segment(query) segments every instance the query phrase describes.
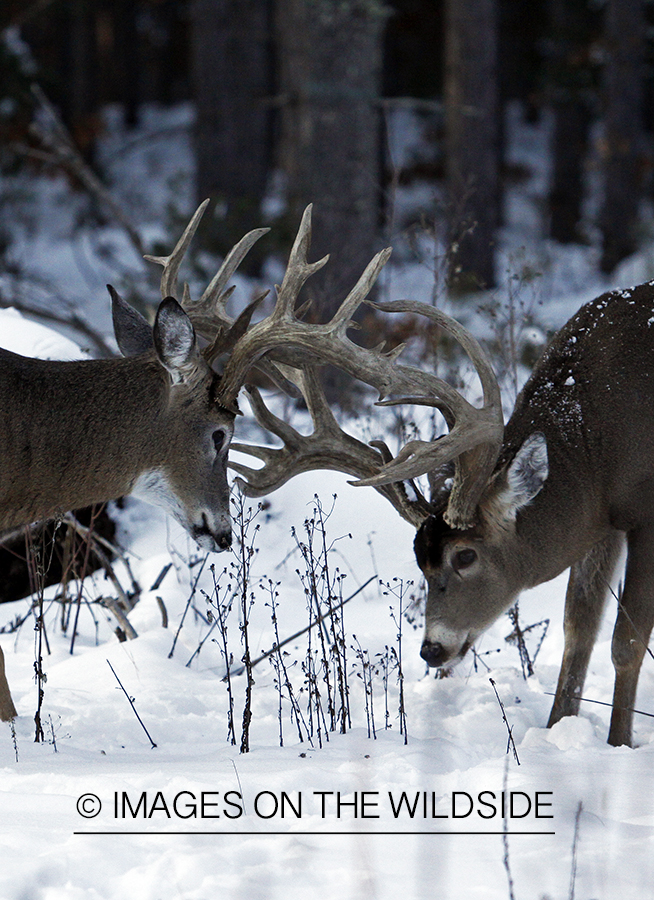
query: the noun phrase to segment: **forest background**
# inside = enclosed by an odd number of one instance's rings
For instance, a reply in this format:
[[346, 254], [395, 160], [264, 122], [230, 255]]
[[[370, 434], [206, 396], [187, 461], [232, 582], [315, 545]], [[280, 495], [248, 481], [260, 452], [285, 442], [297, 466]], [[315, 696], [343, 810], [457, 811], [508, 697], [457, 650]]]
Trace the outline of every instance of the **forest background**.
[[[277, 221], [276, 241], [288, 242], [304, 205], [314, 202], [314, 250], [317, 258], [329, 252], [335, 262], [312, 284], [317, 316], [327, 316], [397, 224], [396, 188], [417, 183], [432, 185], [432, 203], [401, 223], [407, 234], [428, 219], [443, 241], [449, 287], [462, 293], [498, 282], [497, 236], [504, 223], [506, 185], [526, 176], [506, 158], [506, 112], [515, 100], [527, 122], [551, 116], [551, 175], [542, 215], [542, 236], [565, 244], [597, 242], [601, 272], [608, 273], [635, 250], [643, 236], [642, 202], [651, 197], [654, 117], [653, 4], [639, 0], [396, 0], [39, 0], [29, 4], [6, 0], [0, 13], [0, 159], [3, 169], [63, 167], [78, 186], [87, 186], [81, 163], [103, 177], [97, 147], [103, 128], [102, 110], [115, 103], [127, 129], [136, 128], [146, 104], [172, 105], [191, 101], [196, 198], [212, 197], [215, 213], [207, 218], [202, 240], [213, 251], [223, 253], [245, 230], [262, 225], [262, 208]], [[394, 158], [388, 123], [397, 110], [411, 110], [423, 131], [422, 151], [409, 160]], [[81, 160], [43, 125], [43, 104], [53, 104]], [[585, 212], [591, 154], [594, 174], [601, 179], [600, 201], [590, 220]], [[2, 216], [0, 253], [10, 245], [10, 216]], [[97, 192], [92, 198], [97, 216], [112, 216]], [[249, 265], [255, 270], [271, 247], [263, 244]], [[0, 207], [13, 201], [0, 191]]]

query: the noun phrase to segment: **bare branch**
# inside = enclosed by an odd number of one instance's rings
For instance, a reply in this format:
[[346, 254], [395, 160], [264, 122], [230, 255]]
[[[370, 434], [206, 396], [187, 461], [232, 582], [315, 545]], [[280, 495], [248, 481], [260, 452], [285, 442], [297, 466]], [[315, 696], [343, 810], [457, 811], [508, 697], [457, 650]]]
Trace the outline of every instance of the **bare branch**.
[[60, 116], [39, 85], [33, 84], [32, 91], [49, 122], [49, 129], [36, 122], [32, 125], [32, 130], [44, 146], [52, 155], [53, 159], [80, 182], [102, 207], [106, 208], [126, 233], [138, 256], [143, 256], [145, 249], [138, 231], [111, 194], [82, 157]]

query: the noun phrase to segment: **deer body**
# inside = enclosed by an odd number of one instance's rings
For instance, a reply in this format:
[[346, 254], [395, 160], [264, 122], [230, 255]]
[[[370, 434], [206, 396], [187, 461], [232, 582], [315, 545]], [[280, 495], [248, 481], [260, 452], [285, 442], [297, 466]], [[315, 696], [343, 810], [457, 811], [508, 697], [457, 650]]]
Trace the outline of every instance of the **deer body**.
[[[55, 362], [26, 358], [4, 350], [0, 351], [0, 530], [63, 514], [67, 511], [133, 493], [169, 511], [205, 550], [226, 550], [231, 544], [227, 451], [233, 431], [234, 414], [217, 401], [220, 379], [200, 354], [191, 321], [173, 298], [162, 301], [153, 329], [115, 295], [114, 316], [119, 344], [130, 356], [118, 359], [65, 362]], [[12, 718], [15, 712], [4, 673], [4, 661], [0, 649], [0, 720]]]
[[[446, 666], [462, 657], [478, 635], [514, 602], [521, 590], [545, 582], [572, 566], [566, 601], [564, 658], [549, 725], [577, 711], [590, 655], [600, 622], [610, 581], [626, 537], [628, 552], [626, 581], [611, 648], [617, 680], [609, 743], [631, 744], [631, 717], [639, 671], [654, 619], [654, 428], [654, 286], [644, 285], [630, 291], [613, 291], [584, 306], [557, 335], [522, 390], [507, 428], [494, 475], [478, 506], [478, 520], [470, 529], [450, 528], [441, 516], [432, 516], [419, 528], [415, 552], [429, 584], [423, 656], [430, 665]], [[533, 435], [541, 435], [542, 460], [520, 458], [522, 449]], [[517, 482], [510, 488], [507, 476], [516, 460]]]
[[138, 359], [67, 362], [51, 362], [21, 357], [7, 351], [0, 351], [0, 455], [3, 462], [0, 489], [0, 529], [60, 515], [70, 510], [129, 493], [143, 470], [163, 466], [167, 440], [165, 435], [166, 373], [155, 361]]

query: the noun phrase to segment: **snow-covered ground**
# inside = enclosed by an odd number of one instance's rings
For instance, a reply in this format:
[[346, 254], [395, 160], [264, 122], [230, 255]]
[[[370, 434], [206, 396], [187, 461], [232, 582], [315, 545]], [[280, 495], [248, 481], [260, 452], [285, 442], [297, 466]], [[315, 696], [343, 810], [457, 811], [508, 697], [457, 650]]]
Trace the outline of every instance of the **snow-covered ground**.
[[[285, 660], [303, 719], [302, 743], [285, 693], [280, 721], [276, 670], [267, 659], [255, 667], [249, 753], [239, 753], [246, 676], [231, 675], [237, 745], [228, 742], [229, 695], [219, 633], [206, 613], [215, 595], [212, 562], [223, 599], [239, 568], [238, 550], [203, 560], [187, 537], [159, 511], [131, 499], [117, 512], [119, 536], [142, 594], [130, 617], [139, 638], [118, 643], [111, 615], [92, 601], [113, 591], [102, 575], [86, 580], [74, 654], [70, 653], [71, 629], [62, 634], [54, 588], [44, 593], [49, 654], [45, 656], [44, 743], [33, 743], [35, 702], [33, 616], [17, 631], [0, 635], [19, 719], [0, 728], [1, 898], [5, 900], [169, 900], [248, 900], [433, 898], [509, 898], [509, 872], [516, 899], [641, 900], [654, 896], [654, 730], [651, 717], [635, 717], [636, 749], [607, 747], [608, 709], [584, 703], [581, 716], [545, 729], [561, 656], [564, 576], [521, 597], [522, 627], [550, 619], [532, 677], [523, 678], [517, 649], [504, 640], [512, 629], [507, 617], [498, 621], [479, 642], [477, 669], [468, 658], [449, 679], [435, 680], [419, 658], [421, 616], [414, 611], [398, 639], [399, 603], [421, 592], [412, 549], [413, 531], [373, 489], [354, 489], [337, 473], [303, 475], [274, 494], [253, 521], [245, 544], [253, 546], [248, 634], [252, 658], [273, 647], [270, 584], [277, 593], [277, 626], [282, 640], [307, 623], [305, 564], [297, 542], [308, 544], [305, 522], [314, 528], [314, 552], [322, 546], [315, 496], [323, 509], [330, 572], [340, 571], [343, 598], [373, 580], [344, 607], [343, 617], [352, 722], [346, 733], [318, 733], [318, 721], [308, 722], [307, 633], [288, 643]], [[532, 202], [523, 186], [508, 198], [511, 219], [501, 251], [508, 261], [524, 251], [541, 268], [538, 315], [543, 327], [557, 327], [582, 302], [607, 287], [595, 273], [592, 247], [572, 253], [540, 242], [534, 209], [546, 175], [541, 132], [524, 129], [515, 153], [529, 163], [537, 196]], [[15, 234], [14, 260], [37, 267], [83, 309], [99, 330], [106, 331], [105, 271], [90, 285], [78, 250], [91, 240], [83, 229], [75, 233], [77, 251], [65, 262], [70, 233], [66, 221], [69, 190], [58, 181], [42, 186]], [[178, 131], [167, 154], [146, 141], [150, 159], [135, 145], [137, 164], [118, 152], [116, 131], [108, 132], [117, 192], [135, 193], [144, 167], [159, 173], [160, 197], [148, 200], [153, 217], [169, 186], [188, 182], [188, 158]], [[0, 344], [27, 355], [71, 358], [71, 344], [10, 311], [0, 311]], [[610, 607], [592, 658], [585, 695], [608, 703], [612, 692], [610, 638], [615, 609]], [[407, 262], [392, 272], [393, 297], [430, 291], [428, 268]], [[407, 741], [400, 732], [398, 671], [393, 667], [384, 686], [384, 663], [401, 649]], [[646, 658], [640, 682], [638, 708], [652, 711], [654, 665]], [[228, 651], [238, 664], [242, 651], [237, 602], [227, 620]], [[650, 278], [647, 252], [624, 268], [632, 281]], [[28, 613], [29, 601], [0, 606], [0, 626]], [[507, 730], [495, 690], [503, 704], [518, 756], [507, 752]], [[54, 223], [51, 232], [34, 230], [49, 215]], [[129, 589], [129, 574], [119, 561], [115, 570]], [[133, 702], [151, 740], [137, 719], [117, 678]], [[533, 655], [543, 630], [539, 627], [529, 645]], [[323, 713], [328, 716], [325, 684], [320, 682]], [[116, 232], [107, 228], [106, 239], [118, 247]], [[320, 647], [316, 628], [310, 647]], [[159, 598], [168, 613], [165, 628]]]

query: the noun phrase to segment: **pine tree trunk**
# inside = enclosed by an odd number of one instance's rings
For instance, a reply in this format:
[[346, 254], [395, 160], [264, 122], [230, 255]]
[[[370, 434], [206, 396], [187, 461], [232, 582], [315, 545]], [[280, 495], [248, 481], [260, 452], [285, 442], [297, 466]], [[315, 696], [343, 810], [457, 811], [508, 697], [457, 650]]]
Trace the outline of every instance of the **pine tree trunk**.
[[446, 127], [446, 169], [449, 209], [449, 233], [451, 257], [450, 284], [461, 290], [495, 284], [494, 256], [496, 233], [499, 222], [499, 121], [497, 71], [497, 12], [495, 0], [446, 0], [446, 60], [445, 83]]
[[593, 73], [589, 58], [589, 48], [591, 39], [590, 14], [587, 6], [575, 0], [549, 0], [549, 57], [547, 63], [547, 88], [554, 119], [552, 150], [553, 169], [549, 200], [550, 221], [549, 226], [551, 237], [563, 243], [578, 242], [580, 237], [578, 228], [581, 217], [584, 192], [583, 169], [588, 146], [593, 90]]
[[289, 211], [295, 225], [306, 203], [314, 203], [312, 253], [314, 260], [330, 253], [330, 263], [307, 283], [306, 292], [313, 297], [318, 316], [326, 321], [353, 285], [379, 246], [381, 133], [378, 101], [380, 92], [382, 40], [385, 12], [379, 0], [280, 0], [276, 5], [276, 32], [279, 61], [280, 94], [285, 101], [280, 118], [281, 129], [278, 162], [287, 179]]
[[261, 226], [260, 205], [265, 190], [270, 154], [269, 99], [272, 93], [271, 75], [270, 12], [268, 0], [192, 0], [192, 63], [193, 91], [197, 113], [196, 128], [197, 190], [198, 201], [210, 197], [218, 202], [231, 234], [226, 237], [227, 242], [251, 228]]
[[644, 13], [642, 0], [608, 0], [605, 11], [605, 43], [606, 57], [603, 79], [605, 110], [604, 172], [605, 178], [604, 206], [600, 218], [603, 241], [601, 267], [604, 272], [611, 272], [621, 260], [635, 251], [637, 244], [638, 209], [641, 191], [642, 107], [644, 64]]

